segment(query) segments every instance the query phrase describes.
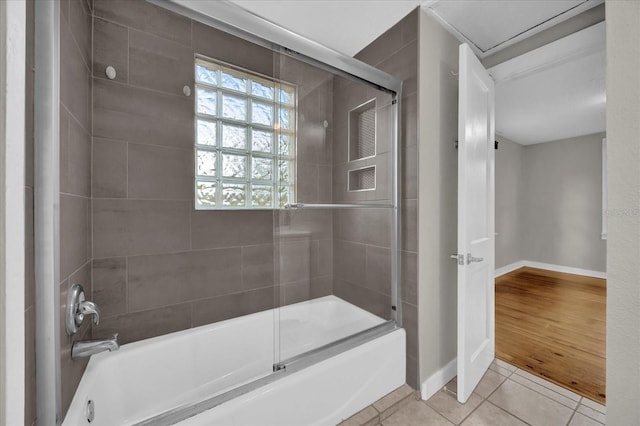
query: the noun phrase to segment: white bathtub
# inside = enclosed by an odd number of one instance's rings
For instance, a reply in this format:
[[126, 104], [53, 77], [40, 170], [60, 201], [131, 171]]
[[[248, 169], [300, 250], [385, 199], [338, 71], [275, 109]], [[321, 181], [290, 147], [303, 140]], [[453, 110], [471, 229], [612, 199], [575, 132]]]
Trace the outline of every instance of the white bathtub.
[[[384, 320], [334, 296], [322, 298], [124, 345], [116, 352], [99, 354], [92, 357], [78, 387], [62, 426], [92, 425], [100, 426], [133, 425], [172, 409], [212, 398], [245, 384], [272, 374], [274, 360], [284, 360], [363, 330], [382, 324]], [[332, 425], [348, 417], [405, 382], [405, 334], [402, 328], [387, 334], [246, 393], [179, 423], [183, 425]], [[87, 403], [92, 400], [96, 416], [90, 424], [87, 420]]]

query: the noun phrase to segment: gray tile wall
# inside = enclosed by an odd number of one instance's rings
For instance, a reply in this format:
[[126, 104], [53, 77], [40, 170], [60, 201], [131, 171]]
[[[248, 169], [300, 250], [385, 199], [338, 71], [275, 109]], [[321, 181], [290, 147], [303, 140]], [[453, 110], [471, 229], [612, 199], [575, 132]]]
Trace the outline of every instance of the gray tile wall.
[[[362, 92], [325, 72], [176, 15], [141, 0], [93, 0], [93, 33], [80, 17], [90, 18], [92, 12], [79, 0], [63, 3], [62, 51], [64, 64], [61, 95], [61, 192], [62, 256], [61, 309], [70, 284], [83, 282], [102, 309], [101, 326], [83, 329], [79, 337], [119, 332], [122, 344], [295, 302], [334, 293], [379, 315], [388, 316], [390, 260], [389, 241], [390, 213], [379, 211], [355, 212], [307, 211], [195, 211], [193, 207], [193, 98], [182, 95], [183, 85], [193, 86], [193, 56], [198, 53], [299, 85], [298, 201], [308, 203], [389, 200], [389, 139], [390, 127], [379, 126], [378, 156], [361, 163], [378, 165], [378, 187], [374, 192], [347, 194], [346, 185], [345, 113], [353, 99], [370, 99], [373, 91]], [[403, 107], [403, 302], [408, 339], [408, 383], [417, 375], [416, 228], [416, 126], [417, 22], [413, 13], [360, 54], [362, 59], [406, 79]], [[70, 362], [68, 338], [62, 347], [63, 397], [65, 412], [81, 375], [85, 363]], [[389, 113], [389, 98], [380, 97], [377, 108], [380, 119]], [[112, 81], [104, 77], [107, 65], [115, 66], [118, 76]], [[93, 34], [93, 49], [84, 50]]]
[[[271, 308], [277, 303], [288, 303], [332, 293], [332, 215], [326, 212], [278, 213], [271, 211], [195, 211], [193, 195], [194, 98], [182, 95], [185, 84], [193, 88], [193, 59], [197, 53], [298, 85], [298, 193], [300, 202], [331, 201], [331, 126], [325, 130], [321, 122], [332, 119], [332, 75], [289, 58], [277, 56], [263, 48], [169, 12], [141, 0], [94, 0], [93, 89], [93, 159], [92, 168], [93, 300], [102, 307], [103, 319], [93, 334], [102, 335], [118, 331], [122, 344]], [[106, 80], [105, 69], [110, 65], [117, 69], [115, 80]], [[274, 239], [274, 221], [288, 237]], [[282, 288], [274, 288], [276, 270], [276, 264]]]
[[61, 346], [62, 410], [65, 414], [88, 361], [72, 361], [70, 355], [71, 346], [73, 341], [91, 337], [91, 325], [86, 323], [76, 335], [69, 337], [64, 328], [64, 315], [67, 291], [75, 283], [81, 283], [90, 297], [92, 291], [91, 256], [92, 239], [91, 234], [91, 186], [92, 83], [91, 79], [92, 57], [92, 13], [90, 0], [71, 0], [61, 2], [60, 45], [60, 252], [60, 292]]
[[[401, 184], [402, 246], [401, 282], [403, 322], [407, 333], [407, 383], [418, 389], [418, 358], [417, 244], [417, 131], [418, 11], [415, 10], [355, 56], [359, 59], [403, 79], [401, 160], [402, 174]], [[390, 246], [389, 241], [391, 218], [390, 212], [374, 210], [357, 211], [342, 210], [334, 214], [334, 294], [384, 317], [389, 317], [390, 295]], [[363, 161], [347, 163], [347, 115], [349, 110], [376, 96], [371, 90], [367, 90], [337, 78], [334, 84], [335, 99], [334, 110], [334, 121], [336, 125], [334, 132], [334, 201], [387, 200], [390, 196], [389, 188], [381, 184], [389, 181], [390, 159], [386, 158], [389, 147], [388, 141], [391, 130], [383, 124], [388, 121], [388, 101], [378, 95], [377, 99], [378, 127], [378, 156], [367, 164], [377, 164], [378, 183], [376, 191], [361, 193], [347, 192], [346, 176], [349, 169], [359, 167]]]

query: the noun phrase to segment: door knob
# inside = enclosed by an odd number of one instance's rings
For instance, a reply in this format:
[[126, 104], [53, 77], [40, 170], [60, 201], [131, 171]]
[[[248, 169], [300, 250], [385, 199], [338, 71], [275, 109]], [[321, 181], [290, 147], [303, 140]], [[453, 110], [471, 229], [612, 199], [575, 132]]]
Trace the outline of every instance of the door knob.
[[467, 264], [469, 264], [473, 262], [481, 262], [485, 259], [482, 257], [473, 257], [470, 252], [467, 255]]

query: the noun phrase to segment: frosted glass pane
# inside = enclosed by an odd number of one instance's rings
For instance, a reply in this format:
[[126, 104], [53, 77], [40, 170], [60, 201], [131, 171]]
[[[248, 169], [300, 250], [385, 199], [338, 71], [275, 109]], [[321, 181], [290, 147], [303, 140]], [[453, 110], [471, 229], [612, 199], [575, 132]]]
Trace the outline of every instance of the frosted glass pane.
[[291, 177], [291, 162], [289, 161], [285, 161], [281, 160], [280, 162], [279, 160], [279, 178], [281, 182], [291, 183], [292, 182]]
[[278, 197], [279, 207], [282, 207], [290, 203], [292, 199], [290, 195], [290, 187], [286, 186], [280, 186], [278, 189]]
[[196, 200], [199, 205], [212, 207], [216, 205], [216, 182], [197, 181], [196, 188]]
[[216, 152], [211, 151], [197, 150], [197, 161], [196, 174], [202, 176], [215, 176], [216, 172], [216, 159], [217, 157]]
[[266, 86], [260, 83], [256, 82], [251, 82], [251, 91], [252, 95], [260, 97], [271, 100], [275, 99], [274, 98], [274, 88], [272, 87]]
[[247, 138], [246, 129], [245, 127], [226, 124], [222, 124], [222, 146], [228, 148], [242, 149], [246, 149]]
[[291, 138], [290, 136], [285, 134], [281, 134], [280, 136], [279, 134], [279, 151], [280, 155], [287, 156], [291, 156], [293, 152], [291, 145]]
[[247, 157], [242, 155], [223, 154], [223, 162], [222, 166], [223, 176], [226, 177], [244, 178], [246, 175], [246, 163]]
[[287, 89], [283, 88], [279, 91], [280, 95], [279, 98], [280, 102], [291, 105], [294, 103], [294, 92]]
[[252, 122], [254, 123], [261, 124], [267, 126], [273, 126], [273, 105], [265, 104], [257, 102], [253, 102], [252, 107]]
[[246, 206], [246, 196], [247, 188], [246, 184], [226, 183], [222, 183], [222, 202], [224, 206]]
[[252, 167], [252, 179], [269, 180], [273, 179], [273, 159], [254, 157]]
[[197, 125], [197, 143], [203, 145], [207, 145], [216, 146], [216, 140], [217, 126], [215, 122], [211, 122], [203, 120], [198, 120]]
[[223, 117], [236, 120], [246, 121], [247, 117], [247, 99], [224, 94], [222, 101], [222, 113]]
[[293, 125], [293, 120], [292, 122], [293, 115], [291, 111], [292, 110], [282, 108], [281, 110], [280, 108], [279, 120], [280, 128], [282, 129], [291, 130]]
[[243, 78], [237, 77], [223, 71], [222, 74], [222, 86], [226, 88], [242, 92], [246, 92], [247, 88], [247, 80]]
[[217, 71], [208, 68], [201, 65], [196, 65], [196, 81], [213, 85], [217, 85]]
[[252, 206], [261, 207], [271, 207], [273, 198], [273, 187], [269, 185], [252, 185]]
[[270, 153], [273, 151], [273, 133], [264, 131], [252, 130], [252, 150], [255, 151]]
[[217, 107], [217, 92], [208, 90], [201, 88], [197, 88], [197, 109], [198, 113], [216, 116], [217, 112], [216, 105]]

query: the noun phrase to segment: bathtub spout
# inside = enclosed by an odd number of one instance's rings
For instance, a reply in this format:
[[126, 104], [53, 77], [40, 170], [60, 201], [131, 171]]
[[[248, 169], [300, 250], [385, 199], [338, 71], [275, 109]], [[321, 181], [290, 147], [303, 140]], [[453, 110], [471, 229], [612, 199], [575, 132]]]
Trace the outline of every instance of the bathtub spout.
[[118, 336], [117, 333], [109, 338], [95, 339], [78, 341], [73, 343], [71, 351], [71, 358], [74, 359], [91, 356], [91, 355], [106, 351], [114, 351], [119, 349]]

